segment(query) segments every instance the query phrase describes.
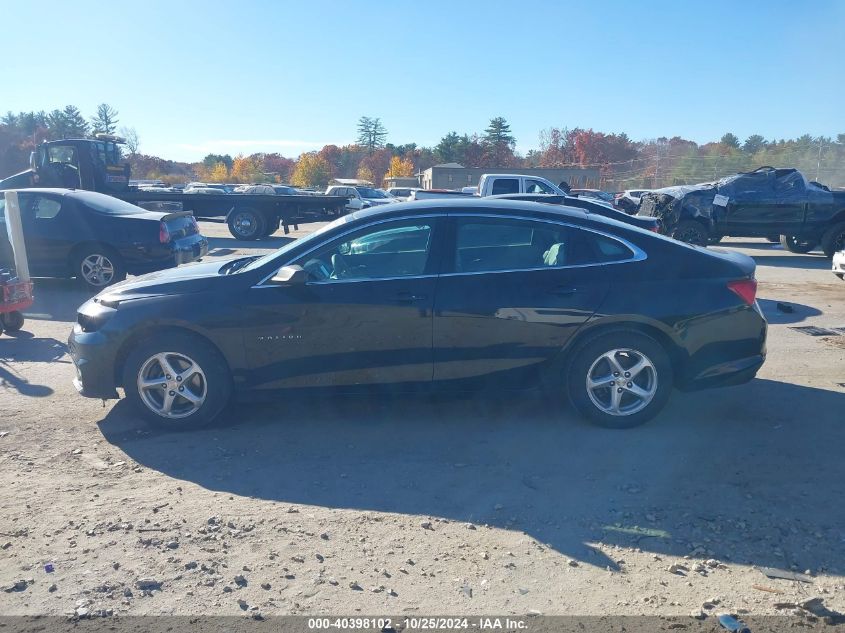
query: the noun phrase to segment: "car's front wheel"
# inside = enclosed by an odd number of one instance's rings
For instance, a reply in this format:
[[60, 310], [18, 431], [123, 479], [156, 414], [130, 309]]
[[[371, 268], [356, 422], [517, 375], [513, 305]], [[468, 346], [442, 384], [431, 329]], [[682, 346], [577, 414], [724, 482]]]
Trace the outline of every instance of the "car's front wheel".
[[654, 417], [666, 404], [673, 388], [673, 372], [670, 360], [662, 345], [652, 338], [638, 331], [625, 329], [603, 333], [587, 340], [576, 349], [567, 376], [567, 387], [571, 402], [580, 413], [598, 425], [610, 428], [628, 428], [640, 425]]
[[228, 403], [232, 389], [231, 377], [226, 363], [218, 351], [205, 341], [189, 333], [166, 333], [145, 339], [137, 345], [126, 361], [123, 374], [123, 383], [126, 396], [141, 412], [148, 421], [170, 430], [189, 430], [207, 425], [217, 417]]

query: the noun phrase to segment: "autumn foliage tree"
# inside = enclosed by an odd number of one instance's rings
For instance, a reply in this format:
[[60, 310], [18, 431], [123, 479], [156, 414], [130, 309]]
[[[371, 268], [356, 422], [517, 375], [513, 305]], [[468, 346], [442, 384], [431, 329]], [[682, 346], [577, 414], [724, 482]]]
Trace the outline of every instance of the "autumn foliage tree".
[[330, 166], [326, 160], [316, 152], [312, 152], [302, 154], [297, 161], [290, 180], [293, 185], [300, 187], [305, 187], [326, 186], [331, 177], [331, 170]]
[[410, 159], [397, 156], [391, 157], [388, 169], [385, 175], [385, 178], [394, 177], [409, 177], [413, 176], [414, 170], [414, 164]]
[[249, 183], [256, 182], [262, 179], [261, 163], [253, 156], [246, 157], [242, 155], [238, 155], [234, 160], [232, 166], [230, 176], [231, 181], [237, 183]]

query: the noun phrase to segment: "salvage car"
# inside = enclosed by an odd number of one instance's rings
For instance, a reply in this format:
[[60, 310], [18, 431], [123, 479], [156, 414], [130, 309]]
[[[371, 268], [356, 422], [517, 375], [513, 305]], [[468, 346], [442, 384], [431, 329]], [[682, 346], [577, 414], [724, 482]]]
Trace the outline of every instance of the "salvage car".
[[[105, 194], [78, 190], [54, 189], [26, 189], [18, 193], [21, 217], [30, 271], [33, 276], [52, 277], [75, 277], [91, 289], [98, 290], [125, 278], [126, 274], [142, 274], [192, 262], [206, 255], [208, 250], [208, 240], [201, 235], [196, 221], [190, 212], [166, 213], [146, 210]], [[0, 208], [6, 203], [0, 197]]]
[[766, 322], [756, 302], [755, 263], [740, 253], [708, 251], [577, 209], [533, 202], [466, 198], [394, 204], [349, 214], [267, 255], [203, 263], [155, 273], [114, 286], [82, 305], [68, 343], [80, 394], [94, 398], [117, 398], [119, 388], [148, 420], [171, 429], [193, 428], [214, 420], [233, 396], [253, 402], [279, 390], [401, 391], [423, 389], [496, 391], [542, 386], [554, 395], [568, 397], [580, 414], [603, 426], [622, 428], [643, 423], [662, 410], [674, 388], [688, 390], [743, 383], [753, 378], [765, 359]]
[[724, 236], [749, 237], [767, 237], [778, 235], [784, 248], [797, 253], [807, 253], [819, 245], [826, 256], [831, 257], [838, 250], [845, 248], [845, 192], [832, 192], [825, 186], [809, 181], [796, 169], [761, 167], [753, 171], [734, 175], [711, 183], [663, 188], [643, 195], [638, 215], [659, 218], [663, 233], [685, 242], [702, 245], [717, 242]]
[[660, 225], [658, 219], [629, 215], [596, 198], [585, 198], [573, 196], [549, 194], [504, 194], [489, 197], [496, 199], [521, 200], [561, 205], [578, 208], [601, 216], [606, 217], [650, 231], [659, 232]]

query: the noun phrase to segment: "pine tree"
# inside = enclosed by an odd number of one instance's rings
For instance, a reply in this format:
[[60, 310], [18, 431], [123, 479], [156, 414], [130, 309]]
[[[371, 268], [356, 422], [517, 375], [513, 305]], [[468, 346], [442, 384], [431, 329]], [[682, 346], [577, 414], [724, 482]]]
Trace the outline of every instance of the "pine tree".
[[114, 108], [104, 103], [98, 106], [96, 115], [91, 120], [91, 125], [93, 133], [98, 133], [113, 134], [117, 128], [118, 121], [117, 117], [118, 113]]

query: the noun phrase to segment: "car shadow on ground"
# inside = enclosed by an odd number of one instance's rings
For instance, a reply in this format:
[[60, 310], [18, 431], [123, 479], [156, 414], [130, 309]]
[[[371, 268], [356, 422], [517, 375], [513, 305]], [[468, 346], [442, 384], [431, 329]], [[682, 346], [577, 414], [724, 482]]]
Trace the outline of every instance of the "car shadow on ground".
[[845, 391], [818, 389], [758, 378], [745, 386], [690, 394], [675, 394], [667, 409], [654, 421], [637, 429], [614, 431], [589, 426], [554, 401], [528, 395], [508, 398], [448, 397], [290, 399], [273, 405], [241, 406], [228, 414], [235, 424], [186, 433], [147, 431], [127, 402], [118, 403], [99, 424], [104, 437], [141, 465], [215, 491], [278, 502], [439, 517], [523, 532], [568, 556], [601, 567], [618, 568], [617, 563], [591, 545], [599, 542], [636, 547], [658, 554], [687, 555], [783, 568], [837, 570], [845, 561], [845, 508], [835, 501], [845, 493], [845, 462], [835, 448], [845, 442], [845, 418], [840, 414]]
[[72, 322], [76, 320], [77, 308], [96, 293], [85, 288], [75, 279], [47, 278], [35, 278], [33, 287], [34, 299], [34, 304], [25, 310], [24, 314], [27, 319]]
[[801, 322], [807, 318], [822, 315], [822, 311], [814, 307], [789, 301], [781, 301], [769, 299], [758, 299], [757, 301], [766, 319], [769, 324], [788, 324]]
[[11, 336], [4, 334], [0, 339], [0, 394], [7, 389], [12, 389], [25, 396], [34, 397], [44, 397], [53, 394], [53, 389], [44, 385], [33, 384], [22, 377], [14, 367], [14, 363], [37, 362], [43, 363], [56, 362], [71, 363], [65, 357], [67, 350], [66, 345], [52, 338], [35, 338], [25, 331], [16, 333]]
[[[831, 266], [831, 260], [823, 256], [807, 255], [754, 255], [753, 258], [758, 266], [762, 266], [786, 268], [796, 268], [822, 270], [830, 270]], [[834, 281], [832, 273], [830, 279], [825, 281]]]
[[295, 237], [280, 235], [272, 235], [264, 239], [255, 241], [239, 240], [233, 237], [208, 237], [209, 249], [209, 255], [216, 255], [232, 254], [239, 250], [254, 250], [258, 249], [268, 251], [278, 249], [288, 243], [294, 241]]

